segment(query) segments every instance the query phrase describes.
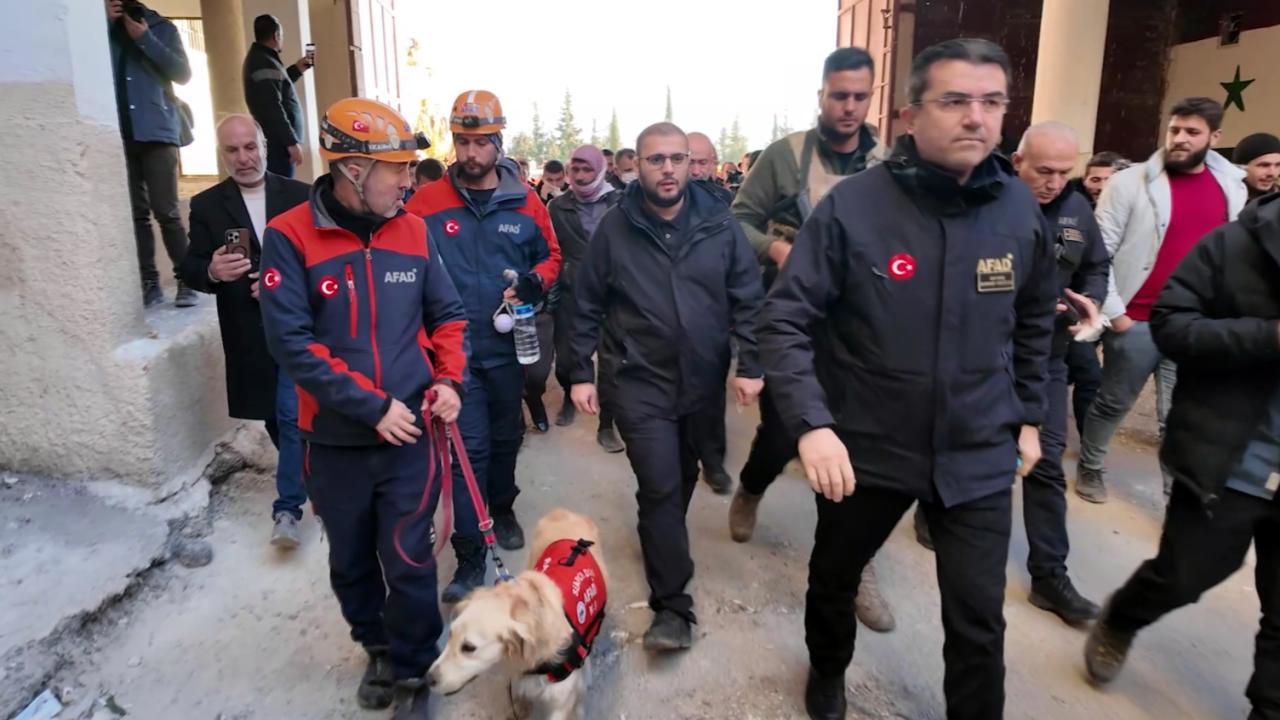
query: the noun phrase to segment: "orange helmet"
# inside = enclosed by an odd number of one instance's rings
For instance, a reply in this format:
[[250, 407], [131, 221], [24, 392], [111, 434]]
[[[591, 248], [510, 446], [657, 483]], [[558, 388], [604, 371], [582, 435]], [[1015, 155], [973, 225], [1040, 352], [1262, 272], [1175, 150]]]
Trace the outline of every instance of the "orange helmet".
[[484, 134], [500, 133], [505, 127], [506, 123], [500, 102], [493, 93], [483, 90], [470, 90], [459, 95], [453, 105], [450, 121], [450, 128], [453, 133]]
[[378, 101], [361, 98], [347, 98], [336, 102], [329, 107], [320, 123], [320, 155], [327, 162], [347, 157], [364, 157], [392, 163], [409, 162], [417, 158], [416, 150], [428, 148], [430, 144], [422, 133], [415, 134], [403, 116], [392, 108]]

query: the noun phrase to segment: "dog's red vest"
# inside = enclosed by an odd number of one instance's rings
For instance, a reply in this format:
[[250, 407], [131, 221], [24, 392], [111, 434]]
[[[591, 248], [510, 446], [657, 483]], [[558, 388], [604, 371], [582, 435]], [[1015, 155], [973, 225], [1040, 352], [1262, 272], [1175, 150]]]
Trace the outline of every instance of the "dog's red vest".
[[533, 672], [547, 675], [550, 681], [557, 682], [565, 679], [583, 665], [602, 626], [607, 598], [607, 590], [601, 569], [589, 549], [591, 541], [563, 539], [548, 546], [535, 565], [536, 570], [548, 576], [560, 590], [564, 601], [564, 613], [573, 631], [572, 644], [562, 651], [563, 659], [543, 665]]

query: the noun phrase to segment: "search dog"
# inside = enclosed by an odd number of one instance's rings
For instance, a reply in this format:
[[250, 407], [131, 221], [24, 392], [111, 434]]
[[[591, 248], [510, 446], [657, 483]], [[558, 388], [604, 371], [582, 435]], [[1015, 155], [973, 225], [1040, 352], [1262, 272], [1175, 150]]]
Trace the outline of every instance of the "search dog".
[[584, 698], [589, 679], [589, 650], [602, 621], [607, 600], [607, 573], [598, 549], [599, 531], [592, 519], [564, 509], [555, 509], [540, 519], [532, 533], [528, 568], [510, 581], [476, 589], [456, 607], [446, 648], [429, 670], [428, 679], [432, 689], [448, 695], [456, 693], [481, 674], [497, 668], [509, 678], [513, 709], [518, 719], [535, 718], [549, 720], [581, 720], [584, 716]]

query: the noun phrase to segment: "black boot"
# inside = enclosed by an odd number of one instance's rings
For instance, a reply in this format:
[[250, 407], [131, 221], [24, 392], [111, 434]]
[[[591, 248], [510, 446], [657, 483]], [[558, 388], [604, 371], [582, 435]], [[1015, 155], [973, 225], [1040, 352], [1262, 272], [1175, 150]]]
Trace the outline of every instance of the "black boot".
[[625, 450], [625, 446], [618, 436], [612, 425], [604, 425], [602, 422], [597, 434], [597, 442], [608, 454], [620, 453]]
[[722, 466], [718, 467], [708, 467], [704, 465], [703, 474], [703, 478], [716, 495], [727, 495], [733, 492], [734, 487], [734, 483], [733, 479]]
[[644, 636], [643, 643], [646, 650], [655, 651], [669, 651], [689, 648], [692, 644], [692, 633], [691, 624], [689, 620], [673, 611], [664, 609], [656, 612], [650, 627]]
[[484, 584], [486, 571], [486, 560], [484, 544], [471, 538], [455, 535], [451, 540], [458, 563], [454, 576], [442, 593], [441, 600], [445, 603], [457, 603], [467, 596], [472, 590]]
[[495, 511], [492, 516], [497, 544], [505, 550], [517, 550], [524, 547], [525, 541], [523, 530], [516, 517], [513, 510], [503, 512]]
[[1087, 639], [1084, 653], [1087, 673], [1090, 682], [1096, 685], [1104, 685], [1114, 680], [1123, 667], [1135, 635], [1117, 630], [1108, 623], [1108, 611], [1104, 608], [1100, 617], [1093, 627]]
[[391, 705], [393, 698], [393, 684], [391, 664], [387, 647], [366, 647], [368, 662], [357, 692], [358, 705], [362, 708], [372, 710], [385, 709]]
[[843, 676], [832, 678], [825, 678], [811, 668], [809, 672], [805, 693], [805, 704], [808, 715], [812, 720], [844, 720], [847, 712], [847, 704]]
[[541, 397], [526, 397], [525, 400], [528, 407], [533, 425], [538, 432], [545, 433], [549, 431], [549, 424], [545, 406]]
[[1058, 615], [1068, 625], [1080, 625], [1096, 618], [1100, 611], [1099, 606], [1081, 595], [1067, 576], [1064, 574], [1060, 576], [1033, 580], [1029, 601], [1034, 606]]
[[391, 720], [429, 720], [429, 709], [430, 692], [426, 683], [421, 679], [395, 681], [394, 696], [395, 708]]
[[563, 403], [555, 421], [555, 425], [563, 427], [571, 425], [574, 421], [576, 417], [576, 408], [571, 399], [570, 394], [566, 392], [564, 398]]

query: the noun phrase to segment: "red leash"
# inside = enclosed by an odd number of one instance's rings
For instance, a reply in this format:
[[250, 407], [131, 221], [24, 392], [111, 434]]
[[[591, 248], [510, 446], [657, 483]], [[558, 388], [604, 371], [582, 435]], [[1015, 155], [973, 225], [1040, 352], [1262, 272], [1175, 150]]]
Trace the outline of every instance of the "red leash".
[[[422, 497], [416, 510], [398, 521], [393, 531], [393, 543], [399, 558], [411, 566], [421, 568], [433, 565], [451, 534], [453, 523], [452, 458], [450, 443], [457, 456], [478, 521], [478, 528], [482, 534], [487, 549], [493, 557], [500, 582], [511, 579], [496, 551], [496, 540], [493, 530], [493, 521], [489, 515], [468, 457], [456, 422], [448, 423], [433, 416], [427, 425], [429, 467]], [[429, 560], [420, 563], [410, 558], [402, 546], [401, 535], [405, 524], [427, 513], [436, 477], [441, 480], [441, 502], [445, 508], [441, 531]], [[436, 394], [434, 388], [427, 393], [429, 405], [435, 402]], [[441, 472], [437, 474], [437, 466]]]

